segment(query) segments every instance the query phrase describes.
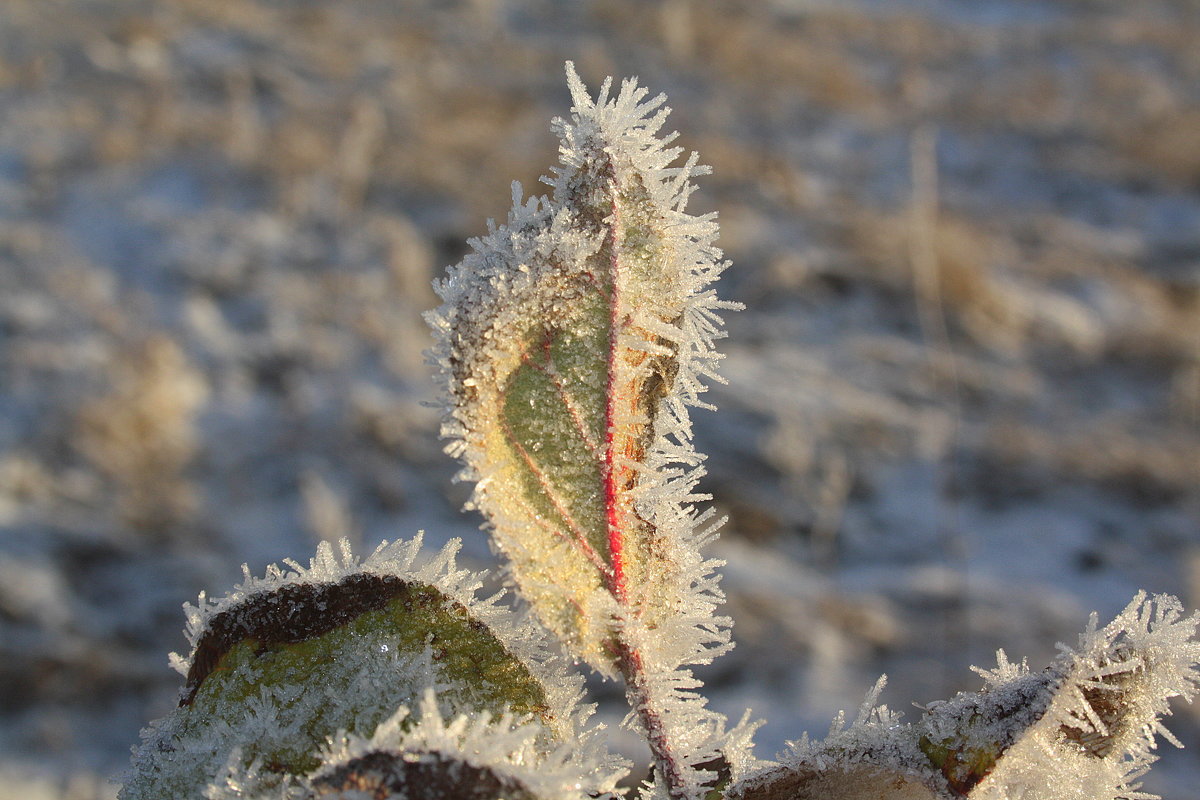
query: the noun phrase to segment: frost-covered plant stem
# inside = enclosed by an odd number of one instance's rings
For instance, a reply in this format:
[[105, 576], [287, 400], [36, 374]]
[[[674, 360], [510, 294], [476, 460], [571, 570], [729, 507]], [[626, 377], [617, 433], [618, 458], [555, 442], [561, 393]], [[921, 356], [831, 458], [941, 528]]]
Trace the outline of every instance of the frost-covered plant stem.
[[618, 664], [625, 682], [627, 695], [631, 707], [638, 715], [645, 733], [647, 742], [654, 757], [656, 768], [669, 795], [674, 800], [687, 800], [690, 796], [684, 773], [688, 765], [682, 763], [671, 740], [670, 733], [663, 719], [662, 709], [658, 708], [650, 691], [648, 678], [640, 652], [622, 641], [618, 658]]

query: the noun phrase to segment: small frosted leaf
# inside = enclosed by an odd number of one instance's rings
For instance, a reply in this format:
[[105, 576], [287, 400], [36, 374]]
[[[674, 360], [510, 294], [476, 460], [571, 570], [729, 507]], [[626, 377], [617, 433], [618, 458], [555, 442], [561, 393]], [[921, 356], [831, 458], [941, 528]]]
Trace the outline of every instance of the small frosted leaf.
[[351, 800], [364, 796], [379, 800], [497, 800], [541, 800], [516, 778], [500, 775], [485, 767], [479, 767], [446, 754], [410, 752], [397, 753], [377, 751], [355, 759], [324, 775], [313, 783], [313, 796], [330, 800]]
[[919, 745], [931, 765], [940, 771], [955, 796], [965, 796], [995, 769], [1002, 756], [1035, 724], [1043, 718], [1060, 685], [1060, 676], [1052, 670], [1037, 674], [1028, 674], [1012, 679], [996, 690], [959, 695], [950, 701], [933, 705], [920, 725]]
[[345, 735], [332, 742], [320, 768], [306, 781], [314, 798], [360, 798], [423, 800], [582, 800], [611, 792], [625, 765], [586, 742], [562, 743], [550, 750], [541, 744], [546, 738], [542, 723], [535, 718], [483, 714], [444, 720], [430, 691], [421, 699], [417, 724], [409, 724], [409, 712], [405, 708], [379, 726], [371, 737]]
[[494, 601], [476, 600], [477, 576], [454, 568], [454, 543], [421, 569], [412, 567], [417, 543], [385, 545], [360, 565], [346, 548], [340, 560], [323, 544], [308, 569], [270, 567], [264, 580], [252, 578], [224, 599], [189, 608], [190, 657], [180, 664], [187, 676], [178, 709], [146, 731], [122, 796], [129, 799], [192, 796], [224, 771], [257, 763], [259, 776], [301, 776], [320, 765], [315, 751], [340, 730], [369, 733], [398, 707], [412, 704], [427, 687], [436, 687], [438, 702], [450, 712], [532, 715], [543, 721], [549, 739], [573, 736], [583, 713], [575, 705], [580, 686], [555, 665], [529, 626], [506, 623]]
[[1156, 734], [1175, 741], [1158, 720], [1170, 712], [1166, 701], [1177, 696], [1190, 700], [1200, 682], [1200, 644], [1194, 640], [1197, 616], [1185, 617], [1177, 599], [1163, 595], [1148, 599], [1142, 593], [1108, 626], [1097, 631], [1095, 616], [1076, 649], [1062, 647], [1063, 653], [1048, 669], [1032, 674], [1024, 664], [1013, 665], [1001, 651], [995, 670], [977, 670], [989, 684], [982, 692], [960, 694], [948, 702], [933, 704], [915, 728], [920, 749], [955, 796], [983, 800], [1071, 800], [1101, 800], [1149, 797], [1137, 791], [1136, 779], [1152, 762]]
[[[1150, 598], [1140, 593], [1112, 623], [1098, 630], [1095, 616], [1075, 649], [1067, 648], [1048, 670], [1031, 676], [1002, 659], [998, 670], [982, 673], [991, 685], [977, 697], [988, 697], [990, 706], [1005, 710], [1030, 695], [1027, 712], [981, 716], [963, 727], [966, 734], [951, 738], [928, 737], [943, 746], [956, 741], [978, 743], [986, 735], [1002, 750], [968, 794], [974, 800], [1002, 800], [1013, 796], [1035, 800], [1098, 800], [1151, 797], [1137, 791], [1137, 779], [1156, 758], [1152, 753], [1158, 734], [1179, 745], [1159, 720], [1170, 713], [1168, 701], [1175, 696], [1191, 701], [1200, 685], [1200, 643], [1194, 639], [1199, 615], [1185, 616], [1178, 599], [1163, 594]], [[946, 715], [941, 709], [930, 715], [929, 725], [944, 733]], [[961, 715], [962, 702], [957, 697], [948, 710]], [[953, 743], [950, 749], [966, 750]]]
[[729, 800], [872, 800], [953, 800], [954, 796], [948, 789], [942, 777], [929, 763], [919, 744], [919, 732], [912, 726], [899, 723], [899, 716], [875, 704], [886, 680], [882, 677], [866, 698], [854, 723], [846, 728], [843, 713], [839, 715], [826, 739], [813, 743], [806, 735], [793, 744], [779, 764], [766, 765], [735, 783], [728, 793]]
[[837, 764], [824, 769], [805, 770], [781, 769], [746, 783], [728, 796], [733, 800], [827, 800], [834, 798], [841, 800], [947, 800], [950, 796], [930, 787], [921, 779], [902, 769], [860, 763], [856, 764]]

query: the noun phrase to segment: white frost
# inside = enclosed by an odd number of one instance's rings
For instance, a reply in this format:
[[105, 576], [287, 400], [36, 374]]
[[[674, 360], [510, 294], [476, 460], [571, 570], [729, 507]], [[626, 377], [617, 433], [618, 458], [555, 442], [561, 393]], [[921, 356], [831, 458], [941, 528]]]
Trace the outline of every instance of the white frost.
[[[1062, 654], [1048, 672], [1058, 677], [1055, 693], [1043, 716], [1006, 753], [995, 771], [979, 785], [971, 797], [980, 800], [1089, 800], [1152, 798], [1138, 790], [1137, 780], [1157, 758], [1153, 753], [1158, 735], [1177, 746], [1182, 746], [1159, 721], [1171, 713], [1167, 701], [1178, 696], [1190, 702], [1200, 685], [1200, 644], [1194, 638], [1200, 615], [1185, 616], [1180, 602], [1172, 596], [1138, 594], [1119, 616], [1100, 630], [1094, 613], [1075, 649], [1060, 645]], [[981, 673], [989, 681], [989, 692], [1005, 692], [1027, 678], [1001, 654], [998, 669]]]
[[544, 730], [538, 721], [506, 714], [496, 717], [486, 714], [469, 717], [462, 714], [448, 721], [440, 714], [435, 694], [430, 690], [423, 695], [417, 709], [418, 722], [409, 725], [410, 710], [405, 707], [380, 725], [371, 737], [344, 735], [335, 738], [323, 756], [323, 765], [311, 777], [314, 781], [352, 760], [379, 751], [411, 755], [437, 753], [515, 780], [542, 800], [574, 800], [613, 792], [617, 781], [627, 771], [627, 765], [596, 744], [591, 737], [563, 742], [548, 751], [544, 746]]

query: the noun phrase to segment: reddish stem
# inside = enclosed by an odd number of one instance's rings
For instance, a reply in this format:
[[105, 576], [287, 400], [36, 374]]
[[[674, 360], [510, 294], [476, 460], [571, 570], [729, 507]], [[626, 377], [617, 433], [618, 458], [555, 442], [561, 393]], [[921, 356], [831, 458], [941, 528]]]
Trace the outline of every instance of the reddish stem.
[[616, 180], [610, 178], [610, 190], [612, 194], [609, 236], [610, 263], [609, 304], [610, 315], [608, 369], [606, 388], [604, 489], [611, 574], [610, 588], [619, 605], [625, 606], [627, 597], [624, 568], [622, 527], [618, 505], [618, 473], [615, 448], [616, 386], [616, 374], [618, 363], [618, 330], [620, 319], [618, 232], [621, 224], [617, 195]]
[[[610, 313], [608, 372], [606, 387], [604, 490], [610, 566], [607, 576], [610, 591], [625, 615], [634, 610], [629, 606], [624, 559], [624, 523], [620, 493], [633, 472], [628, 466], [618, 463], [616, 422], [617, 410], [617, 371], [620, 357], [619, 334], [622, 318], [619, 278], [618, 238], [621, 222], [615, 177], [610, 176], [611, 214], [608, 242], [610, 253], [609, 309]], [[672, 747], [660, 709], [653, 704], [646, 667], [641, 652], [629, 642], [623, 630], [618, 630], [616, 663], [626, 683], [627, 697], [640, 718], [660, 776], [665, 781], [670, 797], [680, 800], [690, 800], [683, 776], [683, 764]]]
[[669, 738], [660, 710], [652, 705], [652, 696], [646, 681], [647, 675], [641, 653], [622, 639], [619, 644], [618, 666], [626, 681], [626, 692], [629, 702], [637, 711], [645, 730], [648, 743], [655, 758], [657, 770], [666, 784], [669, 796], [678, 800], [691, 800], [682, 774], [683, 764], [675, 753]]

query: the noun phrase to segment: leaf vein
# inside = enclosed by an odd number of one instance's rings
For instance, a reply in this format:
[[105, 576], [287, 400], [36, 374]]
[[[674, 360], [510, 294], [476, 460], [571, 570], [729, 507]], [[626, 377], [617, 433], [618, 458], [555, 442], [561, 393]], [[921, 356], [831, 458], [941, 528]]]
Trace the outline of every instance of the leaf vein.
[[598, 443], [589, 430], [585, 419], [577, 401], [566, 385], [565, 379], [558, 370], [548, 340], [543, 345], [547, 360], [543, 363], [536, 362], [526, 353], [522, 354], [522, 358], [525, 363], [546, 375], [550, 380], [556, 391], [562, 399], [569, 414], [584, 443], [598, 461], [603, 461], [603, 456]]
[[[593, 547], [567, 507], [558, 496], [546, 474], [530, 453], [518, 439], [507, 420], [502, 419], [501, 424], [505, 437], [523, 459], [526, 465], [537, 481], [541, 490], [573, 535], [572, 541], [608, 582], [612, 575], [611, 568], [606, 564]], [[556, 534], [568, 539], [563, 532], [555, 530]], [[540, 517], [533, 512], [532, 517], [537, 521]]]

